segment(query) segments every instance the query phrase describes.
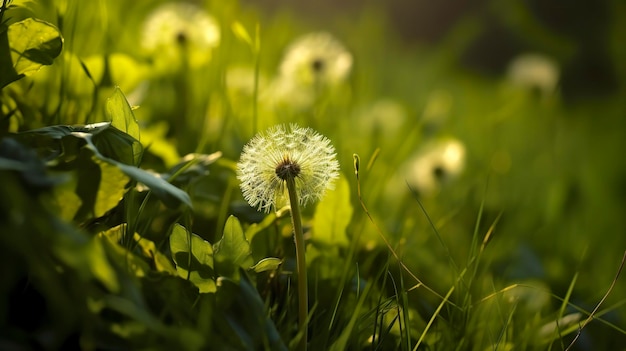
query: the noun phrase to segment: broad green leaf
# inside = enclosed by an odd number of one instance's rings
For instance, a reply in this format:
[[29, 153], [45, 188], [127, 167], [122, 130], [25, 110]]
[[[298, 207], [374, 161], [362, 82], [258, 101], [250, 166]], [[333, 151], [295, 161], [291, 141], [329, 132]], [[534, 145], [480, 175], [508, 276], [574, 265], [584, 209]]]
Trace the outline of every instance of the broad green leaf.
[[168, 171], [169, 176], [168, 177], [169, 181], [179, 184], [190, 184], [200, 177], [204, 177], [209, 173], [207, 168], [222, 156], [222, 152], [217, 152], [210, 154], [204, 154], [194, 153], [188, 154], [180, 160], [181, 161]]
[[57, 206], [58, 211], [57, 215], [62, 219], [70, 223], [75, 217], [82, 204], [82, 199], [75, 192], [77, 181], [74, 176], [70, 181], [58, 185], [53, 189], [54, 202]]
[[[148, 172], [133, 165], [135, 162], [133, 154], [136, 146], [142, 147], [136, 139], [112, 126], [108, 121], [84, 126], [52, 126], [20, 133], [19, 138], [29, 145], [38, 149], [43, 153], [49, 153], [52, 149], [60, 156], [75, 158], [83, 147], [90, 149], [98, 159], [119, 168], [125, 175], [145, 185], [166, 205], [171, 208], [177, 208], [182, 204], [192, 207], [191, 199], [187, 193], [173, 185], [158, 175]], [[62, 140], [62, 148], [60, 144], [56, 140]], [[75, 140], [84, 140], [86, 146], [81, 142]], [[42, 135], [48, 138], [41, 138]]]
[[[117, 167], [129, 177], [147, 186], [167, 206], [173, 208], [179, 207], [181, 203], [192, 208], [191, 200], [188, 194], [157, 175], [131, 165], [124, 163], [124, 161], [133, 163], [133, 159], [121, 160], [116, 160], [125, 156], [132, 158], [132, 150], [138, 142], [129, 135], [112, 126], [107, 122], [103, 122], [79, 127], [73, 126], [51, 126], [22, 133], [22, 137], [29, 138], [34, 142], [42, 144], [41, 140], [35, 136], [44, 135], [52, 139], [61, 139], [70, 135], [79, 139], [83, 139], [99, 159]], [[71, 151], [66, 148], [62, 152], [67, 153]], [[49, 148], [49, 144], [45, 143], [45, 148]]]
[[96, 125], [95, 131], [87, 130], [93, 136], [92, 140], [99, 153], [107, 157], [128, 165], [134, 166], [138, 166], [141, 160], [143, 148], [139, 140], [114, 126], [111, 123], [107, 125], [103, 123], [85, 126], [85, 128], [91, 128]]
[[[0, 47], [5, 47], [8, 40], [8, 45], [11, 56], [12, 67], [4, 67], [6, 57], [0, 60], [3, 65], [0, 69], [0, 87], [3, 87], [19, 78], [33, 74], [45, 65], [51, 65], [53, 61], [61, 52], [63, 44], [63, 40], [57, 28], [51, 24], [44, 21], [32, 18], [28, 18], [22, 21], [11, 24], [5, 32], [0, 33], [0, 36], [7, 39], [0, 39]], [[4, 48], [1, 52], [7, 52]]]
[[110, 291], [115, 292], [120, 291], [120, 284], [117, 275], [115, 271], [107, 259], [106, 253], [101, 241], [96, 238], [92, 238], [85, 253], [94, 277], [104, 284]]
[[138, 233], [134, 233], [133, 237], [135, 241], [141, 249], [144, 256], [147, 258], [151, 259], [153, 265], [157, 272], [166, 272], [172, 274], [177, 274], [177, 270], [172, 264], [169, 258], [162, 253], [161, 251], [157, 250], [155, 243], [152, 241], [142, 237]]
[[335, 184], [335, 189], [327, 192], [317, 206], [313, 221], [313, 231], [312, 240], [323, 245], [347, 247], [350, 244], [346, 233], [346, 229], [350, 222], [353, 213], [353, 209], [350, 200], [350, 191], [348, 182], [342, 174]]
[[111, 121], [111, 125], [129, 135], [138, 141], [140, 140], [139, 126], [132, 110], [120, 88], [116, 87], [113, 95], [106, 100], [105, 113], [107, 118]]
[[[182, 203], [192, 208], [191, 199], [187, 193], [173, 185], [161, 177], [149, 172], [134, 166], [119, 162], [113, 159], [106, 157], [100, 153], [101, 148], [111, 144], [107, 141], [113, 138], [105, 138], [106, 134], [97, 139], [95, 135], [88, 134], [82, 133], [72, 133], [72, 135], [84, 138], [90, 148], [94, 150], [100, 159], [113, 164], [120, 168], [126, 175], [139, 182], [147, 186], [158, 198], [162, 200], [164, 204], [171, 208], [177, 208]], [[114, 131], [122, 134], [117, 136], [125, 136], [134, 140], [129, 135], [122, 132], [113, 127], [109, 128]], [[110, 147], [105, 150], [116, 150], [114, 146]], [[101, 130], [97, 135], [104, 134]], [[96, 128], [102, 128], [100, 125]], [[95, 143], [99, 140], [99, 144]]]
[[174, 262], [176, 263], [176, 269], [180, 277], [187, 279], [196, 285], [201, 293], [215, 292], [216, 288], [214, 278], [214, 261], [212, 245], [197, 235], [190, 232], [183, 226], [176, 224], [173, 229], [170, 239], [170, 248]]
[[181, 203], [186, 205], [191, 208], [192, 206], [191, 200], [188, 194], [155, 174], [151, 173], [139, 168], [119, 163], [115, 164], [127, 175], [137, 181], [145, 185], [167, 206], [171, 208], [177, 208]]
[[238, 219], [232, 215], [226, 220], [223, 236], [214, 246], [215, 269], [218, 274], [222, 276], [233, 277], [238, 277], [239, 267], [246, 269], [250, 268], [253, 264], [253, 260], [251, 255], [250, 246], [244, 235], [241, 225]]
[[258, 273], [266, 271], [276, 270], [282, 263], [282, 259], [272, 257], [268, 257], [261, 260], [256, 264], [249, 269], [253, 270]]
[[0, 88], [2, 88], [10, 83], [19, 79], [24, 76], [19, 74], [14, 70], [11, 54], [11, 50], [8, 37], [8, 29], [5, 25], [0, 23]]
[[[51, 139], [56, 140], [72, 135], [77, 138], [87, 140], [92, 144], [100, 155], [129, 165], [137, 165], [141, 159], [142, 147], [139, 141], [122, 131], [112, 126], [111, 122], [102, 122], [86, 125], [60, 125], [50, 126], [23, 132], [19, 134], [20, 138], [32, 146], [39, 147], [50, 148], [49, 144], [39, 136], [44, 136]], [[62, 151], [67, 154], [67, 149]]]
[[119, 167], [101, 160], [94, 156], [93, 161], [100, 166], [100, 183], [97, 191], [96, 200], [94, 204], [94, 216], [97, 218], [102, 216], [117, 205], [122, 199], [127, 190], [126, 186], [130, 179], [127, 175], [125, 175]]

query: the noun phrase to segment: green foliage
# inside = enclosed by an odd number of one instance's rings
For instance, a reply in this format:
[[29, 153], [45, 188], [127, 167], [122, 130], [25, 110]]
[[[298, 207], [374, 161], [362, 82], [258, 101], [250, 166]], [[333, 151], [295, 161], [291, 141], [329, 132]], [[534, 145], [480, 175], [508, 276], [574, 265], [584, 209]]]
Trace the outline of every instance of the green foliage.
[[[111, 121], [111, 125], [138, 141], [140, 140], [139, 126], [130, 106], [121, 90], [117, 86], [113, 95], [107, 99], [105, 111], [106, 111], [106, 117]], [[132, 154], [136, 157], [132, 165], [139, 165], [139, 157], [141, 154], [141, 144], [135, 142], [132, 146], [137, 146], [139, 150], [133, 150]]]
[[214, 253], [211, 244], [207, 242], [195, 234], [189, 232], [182, 226], [176, 224], [173, 229], [169, 241], [173, 260], [176, 264], [176, 269], [180, 277], [189, 280], [196, 285], [201, 293], [215, 292], [216, 288], [215, 282], [214, 263]]
[[[626, 243], [623, 217], [626, 168], [618, 152], [625, 149], [624, 104], [624, 6], [607, 2], [606, 26], [560, 32], [541, 21], [540, 10], [516, 0], [513, 6], [488, 6], [465, 16], [432, 44], [401, 41], [378, 4], [350, 10], [350, 15], [319, 19], [287, 9], [264, 12], [260, 5], [233, 1], [203, 1], [145, 27], [166, 1], [2, 1], [0, 21], [0, 345], [6, 349], [292, 350], [303, 335], [298, 329], [295, 250], [288, 206], [266, 215], [248, 206], [239, 189], [235, 168], [243, 147], [253, 135], [271, 125], [294, 123], [315, 129], [332, 141], [342, 174], [321, 200], [302, 210], [309, 284], [308, 347], [317, 350], [568, 350], [616, 349], [622, 347], [626, 332], [625, 286], [618, 274]], [[520, 43], [552, 56], [562, 78], [553, 86], [521, 86], [503, 69], [504, 63], [490, 67], [489, 75], [472, 67], [475, 50], [496, 61]], [[287, 55], [297, 38], [315, 28], [331, 33], [343, 48], [323, 40], [295, 55]], [[503, 52], [480, 46], [502, 30], [513, 31]], [[613, 73], [599, 95], [584, 94], [603, 85], [590, 80], [602, 76], [595, 69]], [[205, 12], [214, 17], [215, 27], [206, 18], [196, 21], [194, 14]], [[594, 71], [587, 71], [580, 58], [590, 59]]]
[[313, 219], [313, 224], [314, 232], [312, 238], [316, 243], [331, 247], [347, 247], [350, 242], [347, 233], [347, 228], [352, 218], [353, 210], [350, 199], [350, 194], [349, 183], [342, 175], [336, 182], [334, 191], [329, 191], [319, 203]]
[[38, 71], [43, 65], [51, 65], [53, 61], [61, 52], [63, 44], [63, 40], [59, 32], [56, 27], [47, 22], [32, 18], [28, 18], [22, 21], [10, 24], [7, 29], [4, 23], [0, 25], [0, 66], [0, 88], [4, 87], [10, 83], [25, 76], [31, 75]]
[[239, 267], [246, 269], [250, 268], [253, 264], [252, 258], [250, 250], [250, 245], [246, 239], [240, 223], [236, 217], [230, 216], [226, 222], [222, 238], [216, 242], [213, 249], [216, 269], [222, 277], [238, 278]]
[[[216, 296], [216, 306], [223, 315], [224, 319], [219, 321], [216, 325], [223, 335], [227, 335], [228, 339], [224, 344], [230, 344], [233, 349], [258, 350], [287, 350], [272, 322], [266, 315], [265, 307], [256, 290], [249, 280], [245, 278], [237, 282], [222, 276], [218, 281], [218, 290]], [[240, 276], [245, 277], [244, 272], [240, 272]]]

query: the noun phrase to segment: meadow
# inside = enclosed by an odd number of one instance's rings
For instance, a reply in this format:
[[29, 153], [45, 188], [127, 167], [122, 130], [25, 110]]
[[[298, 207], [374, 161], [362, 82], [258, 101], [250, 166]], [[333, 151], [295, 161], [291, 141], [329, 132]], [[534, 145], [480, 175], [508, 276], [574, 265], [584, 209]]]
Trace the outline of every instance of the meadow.
[[[620, 275], [626, 255], [626, 163], [620, 153], [626, 150], [626, 49], [626, 7], [619, 0], [602, 2], [610, 11], [601, 31], [591, 25], [587, 30], [602, 35], [584, 42], [541, 23], [523, 1], [487, 6], [489, 13], [512, 27], [524, 48], [496, 66], [471, 65], [480, 38], [494, 29], [479, 15], [468, 13], [436, 41], [420, 43], [402, 36], [381, 3], [370, 1], [354, 10], [318, 17], [285, 7], [264, 7], [251, 1], [102, 1], [2, 0], [0, 21], [0, 350], [626, 350], [626, 284]], [[577, 65], [581, 57], [596, 57], [602, 69], [590, 73]], [[600, 80], [598, 72], [610, 72], [610, 79]]]

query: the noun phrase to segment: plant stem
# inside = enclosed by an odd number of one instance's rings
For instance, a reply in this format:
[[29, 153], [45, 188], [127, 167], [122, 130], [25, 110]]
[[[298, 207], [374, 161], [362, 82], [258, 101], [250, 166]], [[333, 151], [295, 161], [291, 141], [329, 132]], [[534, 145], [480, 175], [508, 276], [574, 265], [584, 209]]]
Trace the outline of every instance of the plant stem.
[[297, 265], [298, 283], [299, 328], [302, 329], [303, 334], [297, 349], [303, 351], [307, 350], [307, 337], [308, 335], [306, 323], [308, 312], [308, 298], [307, 277], [305, 253], [305, 246], [302, 225], [301, 216], [296, 189], [295, 178], [289, 176], [286, 181], [289, 197], [291, 210], [291, 214], [295, 240]]

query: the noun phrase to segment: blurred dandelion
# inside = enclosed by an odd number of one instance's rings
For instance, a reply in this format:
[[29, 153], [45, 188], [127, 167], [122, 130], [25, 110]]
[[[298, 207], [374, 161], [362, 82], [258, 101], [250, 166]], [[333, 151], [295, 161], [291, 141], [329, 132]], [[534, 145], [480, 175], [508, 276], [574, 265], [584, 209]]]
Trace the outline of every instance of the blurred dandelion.
[[277, 208], [279, 201], [287, 192], [290, 206], [295, 242], [298, 279], [298, 302], [299, 326], [302, 334], [297, 350], [307, 350], [308, 289], [305, 253], [305, 247], [300, 208], [309, 202], [320, 198], [338, 176], [339, 167], [334, 148], [328, 139], [309, 128], [302, 128], [293, 124], [288, 126], [280, 125], [271, 128], [264, 133], [259, 133], [245, 146], [237, 167], [237, 177], [241, 182], [241, 189], [244, 197], [252, 207], [269, 212], [271, 207]]
[[220, 29], [215, 19], [200, 8], [191, 3], [183, 2], [172, 2], [163, 4], [152, 11], [144, 21], [141, 45], [148, 54], [153, 56], [158, 66], [162, 68], [166, 68], [172, 65], [184, 63], [188, 64], [193, 68], [197, 68], [210, 60], [210, 51], [219, 45], [220, 39]]
[[539, 54], [527, 53], [519, 56], [513, 59], [509, 66], [507, 75], [509, 80], [513, 85], [529, 89], [535, 89], [543, 96], [548, 96], [552, 94], [556, 91], [560, 73], [558, 65], [553, 60], [546, 56]]
[[297, 39], [287, 48], [286, 53], [280, 65], [280, 75], [284, 78], [301, 85], [335, 85], [345, 80], [350, 72], [352, 65], [352, 56], [339, 41], [330, 34], [326, 32], [314, 32], [303, 36]]
[[408, 183], [415, 188], [421, 195], [431, 195], [437, 192], [442, 185], [458, 177], [464, 169], [466, 149], [463, 143], [455, 139], [445, 139], [433, 143], [427, 146], [412, 159], [408, 164], [405, 176]]
[[335, 89], [345, 82], [351, 70], [353, 60], [352, 56], [340, 42], [327, 32], [314, 32], [298, 38], [287, 48], [279, 68], [279, 75], [272, 83], [264, 97], [279, 106], [300, 109], [305, 109], [314, 104], [320, 93]]
[[322, 197], [326, 189], [331, 186], [334, 179], [338, 177], [339, 164], [336, 158], [334, 147], [330, 144], [330, 140], [309, 128], [303, 128], [293, 124], [288, 126], [280, 125], [270, 128], [264, 133], [259, 133], [244, 147], [243, 152], [237, 166], [237, 177], [241, 182], [241, 189], [244, 197], [252, 207], [256, 207], [260, 211], [269, 212], [271, 207], [278, 209], [280, 204], [286, 204], [286, 190], [285, 185], [288, 178], [294, 178], [296, 190], [300, 205], [305, 205]]

